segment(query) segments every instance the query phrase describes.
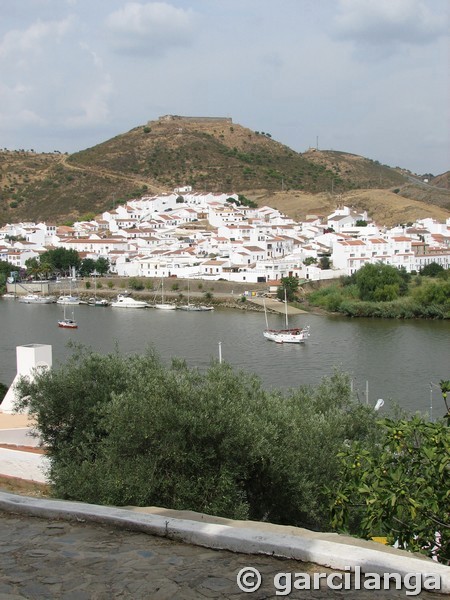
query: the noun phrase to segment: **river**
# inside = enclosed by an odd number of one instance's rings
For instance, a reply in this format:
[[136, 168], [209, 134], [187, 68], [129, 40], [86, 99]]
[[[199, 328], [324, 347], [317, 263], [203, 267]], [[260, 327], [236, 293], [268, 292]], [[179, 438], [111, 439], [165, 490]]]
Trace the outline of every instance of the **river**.
[[[34, 343], [52, 345], [54, 367], [65, 360], [70, 353], [67, 343], [72, 340], [103, 353], [114, 349], [116, 343], [121, 353], [139, 353], [153, 347], [166, 363], [173, 357], [185, 358], [189, 365], [203, 369], [221, 354], [223, 359], [238, 369], [257, 374], [266, 387], [288, 388], [308, 384], [315, 385], [325, 376], [331, 375], [335, 367], [349, 373], [353, 379], [354, 389], [361, 401], [375, 404], [378, 398], [383, 398], [387, 407], [394, 401], [407, 411], [433, 412], [434, 419], [443, 414], [443, 402], [437, 385], [441, 379], [450, 379], [450, 321], [408, 321], [360, 319], [303, 314], [290, 319], [290, 326], [310, 324], [312, 337], [303, 345], [280, 345], [264, 339], [262, 333], [266, 323], [262, 313], [220, 308], [212, 312], [161, 311], [154, 309], [135, 309], [103, 308], [80, 305], [75, 307], [75, 317], [79, 325], [77, 330], [58, 329], [57, 320], [62, 317], [63, 308], [58, 305], [26, 305], [12, 299], [0, 299], [0, 382], [9, 385], [16, 374], [16, 346]], [[283, 316], [270, 314], [270, 327], [283, 327]]]

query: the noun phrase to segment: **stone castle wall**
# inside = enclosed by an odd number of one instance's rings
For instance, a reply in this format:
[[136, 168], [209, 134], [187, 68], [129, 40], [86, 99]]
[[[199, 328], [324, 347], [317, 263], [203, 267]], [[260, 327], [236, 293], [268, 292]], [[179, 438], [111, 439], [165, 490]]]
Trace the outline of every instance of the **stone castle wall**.
[[196, 122], [201, 122], [205, 123], [212, 122], [228, 123], [232, 123], [232, 119], [228, 117], [195, 117], [172, 115], [167, 115], [159, 117], [158, 121], [173, 121]]

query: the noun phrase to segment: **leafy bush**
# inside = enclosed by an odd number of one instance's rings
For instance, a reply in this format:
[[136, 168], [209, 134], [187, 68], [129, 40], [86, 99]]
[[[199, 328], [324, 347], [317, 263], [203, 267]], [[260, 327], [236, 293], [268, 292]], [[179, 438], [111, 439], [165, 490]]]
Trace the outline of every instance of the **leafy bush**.
[[333, 526], [368, 539], [375, 535], [387, 536], [390, 544], [396, 542], [410, 550], [426, 553], [430, 556], [437, 555], [440, 561], [446, 563], [450, 562], [450, 538], [448, 473], [450, 466], [450, 428], [443, 422], [431, 423], [416, 415], [409, 420], [385, 420], [379, 423], [383, 433], [382, 444], [369, 450], [356, 441], [339, 454], [341, 465], [334, 489], [330, 490], [332, 521]]
[[131, 278], [133, 279], [130, 279], [129, 286], [130, 288], [136, 291], [140, 291], [144, 289], [144, 283], [140, 280], [135, 278]]
[[386, 265], [381, 262], [376, 264], [366, 264], [352, 275], [352, 279], [357, 286], [359, 291], [359, 296], [361, 300], [374, 301], [388, 301], [393, 300], [400, 295], [404, 295], [407, 290], [407, 284], [410, 278], [404, 269], [398, 269], [390, 265]]
[[432, 262], [425, 266], [420, 270], [420, 275], [422, 276], [435, 277], [439, 275], [440, 273], [444, 272], [444, 268], [436, 262]]
[[166, 368], [151, 350], [143, 356], [122, 356], [116, 353], [103, 356], [79, 347], [64, 367], [37, 374], [34, 383], [22, 378], [18, 388], [21, 407], [27, 406], [50, 457], [50, 479], [54, 494], [61, 498], [111, 505], [155, 505], [206, 512], [231, 518], [246, 518], [313, 527], [326, 527], [328, 517], [324, 485], [334, 478], [338, 465], [336, 455], [345, 440], [360, 440], [372, 447], [376, 412], [354, 401], [347, 375], [335, 373], [315, 389], [304, 387], [284, 393], [264, 390], [258, 377], [234, 371], [228, 364], [213, 363], [204, 374], [188, 368], [183, 361], [175, 360]]

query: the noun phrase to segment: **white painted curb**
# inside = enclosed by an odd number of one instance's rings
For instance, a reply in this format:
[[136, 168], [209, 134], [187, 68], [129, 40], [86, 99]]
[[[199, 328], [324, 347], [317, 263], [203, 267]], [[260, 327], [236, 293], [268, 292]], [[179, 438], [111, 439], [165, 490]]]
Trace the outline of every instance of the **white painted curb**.
[[409, 573], [419, 574], [423, 576], [432, 574], [440, 577], [441, 585], [440, 593], [450, 594], [450, 568], [429, 559], [405, 556], [403, 552], [392, 549], [388, 552], [375, 549], [304, 536], [271, 532], [250, 528], [208, 523], [144, 513], [133, 512], [125, 509], [58, 500], [39, 499], [0, 492], [0, 509], [6, 512], [26, 514], [47, 518], [54, 518], [86, 521], [110, 524], [131, 530], [140, 531], [174, 540], [215, 549], [227, 550], [244, 554], [262, 554], [299, 560], [313, 563], [342, 571], [359, 566], [362, 573], [398, 573], [403, 577]]

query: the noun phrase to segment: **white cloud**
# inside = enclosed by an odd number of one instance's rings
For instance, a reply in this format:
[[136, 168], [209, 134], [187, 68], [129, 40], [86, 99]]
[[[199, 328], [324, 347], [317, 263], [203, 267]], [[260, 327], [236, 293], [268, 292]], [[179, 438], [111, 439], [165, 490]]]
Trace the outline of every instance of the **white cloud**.
[[37, 21], [24, 30], [11, 30], [5, 34], [0, 45], [0, 59], [5, 59], [12, 56], [17, 60], [17, 55], [25, 55], [31, 58], [43, 50], [43, 44], [47, 41], [60, 41], [69, 29], [73, 20], [69, 17], [63, 20], [47, 22]]
[[300, 152], [320, 139], [320, 146], [349, 151], [388, 163], [394, 162], [417, 172], [444, 172], [449, 168], [448, 137], [444, 123], [449, 105], [447, 24], [449, 0], [283, 0], [280, 4], [269, 0], [20, 0], [0, 3], [0, 137], [4, 147], [73, 152], [100, 143], [163, 114], [223, 115], [248, 128], [272, 133], [273, 138]]
[[415, 45], [420, 45], [429, 43], [448, 32], [448, 22], [441, 15], [432, 11], [433, 3], [426, 3], [422, 0], [339, 0], [339, 11], [335, 19], [335, 31], [338, 37], [366, 45], [383, 46], [391, 46], [399, 43]]
[[66, 125], [71, 128], [75, 127], [77, 128], [82, 127], [99, 125], [107, 121], [110, 114], [108, 100], [112, 93], [113, 87], [109, 77], [105, 77], [105, 80], [92, 89], [86, 91], [86, 96], [79, 99], [79, 106], [81, 109], [81, 114], [70, 117], [66, 120]]
[[113, 36], [112, 45], [118, 50], [127, 53], [146, 55], [163, 55], [167, 49], [176, 46], [183, 46], [190, 43], [193, 39], [193, 16], [190, 10], [183, 10], [163, 2], [155, 2], [144, 4], [129, 2], [121, 9], [109, 15], [106, 21], [107, 27]]

